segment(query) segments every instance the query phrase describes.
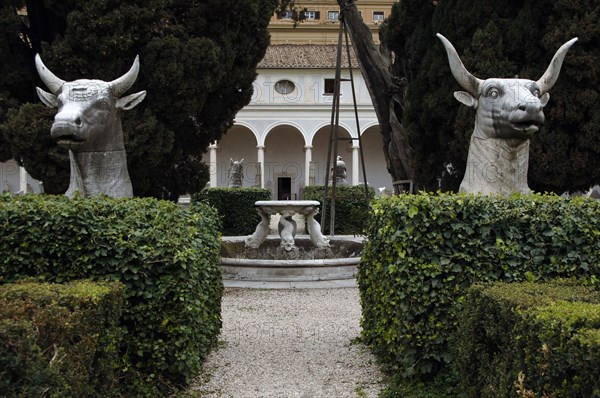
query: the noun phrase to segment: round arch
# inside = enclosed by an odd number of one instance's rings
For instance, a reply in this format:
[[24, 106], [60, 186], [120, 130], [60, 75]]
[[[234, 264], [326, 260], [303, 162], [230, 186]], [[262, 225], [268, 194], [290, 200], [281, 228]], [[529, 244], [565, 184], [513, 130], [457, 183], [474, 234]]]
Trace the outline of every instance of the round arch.
[[247, 128], [248, 130], [252, 132], [255, 137], [256, 143], [260, 142], [260, 135], [253, 125], [247, 122], [234, 120], [234, 125], [231, 127], [239, 126]]
[[305, 155], [306, 135], [298, 125], [294, 123], [275, 123], [267, 131], [264, 137], [264, 174], [265, 188], [270, 189], [273, 194], [273, 198], [280, 200], [293, 199], [300, 199], [302, 190], [304, 185], [305, 171]]
[[[393, 192], [392, 179], [388, 172], [383, 149], [383, 140], [380, 131], [379, 124], [373, 124], [365, 129], [361, 135], [367, 180], [368, 184], [376, 189], [376, 194], [378, 194], [378, 188], [384, 187], [389, 192]], [[359, 166], [362, 168], [362, 164]]]
[[[312, 159], [310, 167], [310, 185], [323, 185], [325, 181], [327, 164], [327, 156], [331, 124], [325, 124], [320, 127], [313, 135], [311, 143], [312, 147]], [[352, 155], [354, 140], [338, 140], [338, 156], [341, 156], [346, 165], [347, 179], [349, 184], [351, 183], [353, 174]], [[340, 125], [338, 131], [338, 136], [345, 138], [352, 138], [350, 131]]]
[[279, 121], [271, 124], [265, 129], [266, 133], [262, 136], [262, 140], [259, 139], [259, 145], [265, 146], [266, 141], [268, 136], [275, 130], [281, 130], [281, 128], [287, 128], [296, 130], [302, 137], [304, 143], [304, 147], [309, 142], [308, 135], [301, 125], [295, 122], [287, 121]]
[[243, 159], [243, 169], [244, 177], [242, 183], [242, 187], [260, 186], [260, 169], [258, 165], [257, 146], [257, 136], [251, 127], [246, 126], [241, 123], [236, 123], [225, 133], [217, 144], [217, 162], [216, 166], [217, 180], [217, 187], [227, 187], [228, 183], [228, 174], [230, 167], [231, 160], [239, 160]]
[[375, 121], [362, 126], [361, 136], [368, 130], [372, 129], [373, 127], [377, 127], [378, 132], [379, 130], [379, 123], [376, 121]]
[[[310, 134], [308, 139], [309, 145], [314, 145], [312, 144], [317, 133], [319, 133], [322, 129], [326, 127], [328, 132], [330, 131], [329, 128], [331, 127], [331, 123], [327, 122], [323, 122], [318, 125], [317, 126]], [[354, 132], [350, 126], [344, 123], [340, 122], [339, 127], [344, 131], [351, 137], [353, 138], [357, 138], [354, 134]]]

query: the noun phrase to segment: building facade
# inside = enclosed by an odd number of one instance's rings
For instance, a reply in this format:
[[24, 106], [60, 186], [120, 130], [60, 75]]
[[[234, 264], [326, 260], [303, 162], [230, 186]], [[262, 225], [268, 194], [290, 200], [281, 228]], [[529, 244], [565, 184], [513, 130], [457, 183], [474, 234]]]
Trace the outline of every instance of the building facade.
[[[250, 103], [237, 114], [234, 125], [219, 141], [212, 144], [204, 158], [210, 169], [210, 187], [227, 187], [230, 161], [244, 159], [244, 173], [243, 186], [263, 187], [271, 190], [274, 199], [301, 199], [304, 186], [324, 184], [329, 140], [332, 127], [332, 105], [339, 30], [339, 7], [336, 1], [303, 1], [302, 5], [306, 8], [306, 21], [294, 27], [289, 15], [274, 15], [270, 23], [271, 43], [264, 58], [257, 67], [258, 76], [254, 84], [254, 94]], [[357, 136], [361, 136], [367, 181], [373, 187], [392, 190], [392, 181], [387, 171], [383, 153], [383, 145], [375, 112], [357, 61], [353, 53], [349, 63], [344, 48], [342, 66], [342, 80], [348, 79], [351, 72], [354, 82], [359, 120], [357, 127], [351, 84], [347, 81], [341, 82], [338, 136], [346, 139], [338, 141], [338, 153], [346, 165], [349, 184], [363, 184], [362, 167]], [[356, 3], [377, 42], [379, 25], [389, 14], [393, 1], [374, 1], [362, 0]]]

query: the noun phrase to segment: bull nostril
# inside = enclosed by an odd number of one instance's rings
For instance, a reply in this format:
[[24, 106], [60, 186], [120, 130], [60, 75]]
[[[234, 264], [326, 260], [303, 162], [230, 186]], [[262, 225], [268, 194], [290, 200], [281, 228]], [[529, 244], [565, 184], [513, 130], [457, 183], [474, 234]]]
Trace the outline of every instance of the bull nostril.
[[75, 120], [75, 124], [80, 127], [82, 124], [82, 122], [80, 118], [78, 118]]

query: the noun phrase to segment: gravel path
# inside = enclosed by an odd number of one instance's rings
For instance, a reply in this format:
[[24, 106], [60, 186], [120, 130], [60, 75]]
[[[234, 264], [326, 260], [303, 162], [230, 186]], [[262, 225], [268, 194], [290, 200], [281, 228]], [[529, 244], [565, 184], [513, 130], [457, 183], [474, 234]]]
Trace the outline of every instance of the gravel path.
[[222, 309], [223, 327], [220, 338], [220, 347], [211, 354], [205, 364], [205, 371], [196, 381], [191, 390], [203, 397], [243, 398], [292, 397], [313, 398], [376, 397], [383, 386], [381, 374], [372, 355], [363, 345], [351, 342], [360, 335], [359, 321], [360, 309], [358, 288], [336, 289], [280, 290], [226, 289]]

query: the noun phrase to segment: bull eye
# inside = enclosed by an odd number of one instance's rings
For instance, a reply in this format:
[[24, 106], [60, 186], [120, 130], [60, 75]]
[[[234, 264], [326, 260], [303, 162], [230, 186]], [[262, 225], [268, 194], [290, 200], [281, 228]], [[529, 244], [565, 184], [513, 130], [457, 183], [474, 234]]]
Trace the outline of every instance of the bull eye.
[[109, 105], [107, 101], [101, 100], [103, 101], [99, 101], [97, 107], [101, 110], [105, 110], [109, 109]]
[[488, 90], [487, 95], [489, 98], [496, 99], [500, 96], [500, 92], [499, 91], [496, 87], [493, 87]]
[[539, 98], [541, 94], [539, 89], [534, 89], [532, 93], [536, 98]]

